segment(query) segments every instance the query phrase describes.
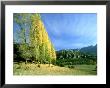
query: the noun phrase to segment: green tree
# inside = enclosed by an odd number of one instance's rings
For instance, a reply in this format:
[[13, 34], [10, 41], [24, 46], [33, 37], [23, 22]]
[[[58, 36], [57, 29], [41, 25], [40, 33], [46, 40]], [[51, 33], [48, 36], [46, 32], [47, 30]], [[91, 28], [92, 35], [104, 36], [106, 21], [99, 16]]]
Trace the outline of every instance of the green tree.
[[[18, 38], [19, 39], [17, 43], [19, 43], [20, 47], [19, 45], [19, 50], [21, 53], [21, 57], [25, 59], [27, 62], [27, 59], [31, 58], [31, 54], [30, 54], [27, 38], [28, 40], [27, 36], [28, 32], [27, 34], [27, 26], [29, 23], [29, 19], [27, 19], [28, 15], [23, 13], [14, 13], [14, 21], [19, 27], [18, 31], [17, 29], [18, 34], [17, 32]], [[15, 40], [15, 39], [14, 38], [14, 40]]]

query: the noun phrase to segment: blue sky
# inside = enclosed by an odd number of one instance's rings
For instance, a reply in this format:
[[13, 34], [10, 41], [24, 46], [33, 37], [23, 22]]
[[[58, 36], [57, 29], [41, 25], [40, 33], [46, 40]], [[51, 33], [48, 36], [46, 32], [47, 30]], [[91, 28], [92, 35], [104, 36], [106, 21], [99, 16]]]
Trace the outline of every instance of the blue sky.
[[[41, 16], [42, 22], [43, 22], [50, 39], [54, 46], [56, 50], [67, 49], [74, 49], [81, 48], [83, 47], [97, 44], [97, 14], [93, 13], [65, 13], [61, 14], [63, 13], [44, 13], [40, 14]], [[16, 30], [20, 29], [18, 25], [14, 22], [14, 26], [13, 24], [14, 30], [14, 37], [15, 41], [16, 39], [18, 40], [17, 36], [17, 32]]]
[[53, 13], [42, 13], [41, 16], [41, 18], [48, 33], [49, 37], [53, 44], [56, 50], [67, 49], [74, 49], [83, 47], [91, 45], [93, 45], [97, 44], [97, 14], [93, 13], [88, 14], [88, 13], [66, 13], [62, 14], [58, 13], [51, 14]]

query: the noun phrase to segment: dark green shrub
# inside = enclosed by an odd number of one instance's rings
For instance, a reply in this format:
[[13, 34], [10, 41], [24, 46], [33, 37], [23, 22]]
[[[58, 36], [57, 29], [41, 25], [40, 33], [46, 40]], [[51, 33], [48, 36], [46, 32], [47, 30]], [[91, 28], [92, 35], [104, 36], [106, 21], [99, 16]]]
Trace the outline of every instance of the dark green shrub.
[[64, 64], [62, 63], [58, 65], [61, 67], [64, 67]]
[[76, 67], [72, 65], [71, 68], [75, 68]]
[[56, 64], [56, 60], [54, 59], [52, 59], [51, 62], [54, 66]]
[[40, 68], [40, 64], [38, 64], [39, 69]]
[[70, 65], [68, 65], [68, 68], [70, 68]]
[[76, 68], [72, 65], [68, 65], [68, 68], [73, 68], [71, 69]]

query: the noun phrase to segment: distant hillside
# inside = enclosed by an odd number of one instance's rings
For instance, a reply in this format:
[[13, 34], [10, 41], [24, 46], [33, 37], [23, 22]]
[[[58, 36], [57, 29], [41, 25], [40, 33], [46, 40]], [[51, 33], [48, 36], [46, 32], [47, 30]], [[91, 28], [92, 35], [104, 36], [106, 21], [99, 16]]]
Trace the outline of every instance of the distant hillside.
[[85, 56], [88, 57], [88, 55], [91, 56], [96, 57], [97, 55], [97, 45], [93, 46], [93, 45], [85, 47], [84, 47], [80, 49], [67, 49], [56, 51], [57, 58], [85, 58]]
[[93, 46], [92, 45], [90, 46], [81, 48], [80, 51], [81, 52], [94, 55], [97, 55], [97, 45]]
[[[84, 47], [80, 49], [68, 49], [64, 50], [66, 49], [62, 50], [56, 51], [57, 60], [56, 63], [57, 65], [62, 66], [62, 64], [65, 65], [69, 65], [82, 64], [96, 64], [97, 62], [97, 45], [93, 46], [90, 46]], [[61, 64], [58, 63], [63, 63]]]

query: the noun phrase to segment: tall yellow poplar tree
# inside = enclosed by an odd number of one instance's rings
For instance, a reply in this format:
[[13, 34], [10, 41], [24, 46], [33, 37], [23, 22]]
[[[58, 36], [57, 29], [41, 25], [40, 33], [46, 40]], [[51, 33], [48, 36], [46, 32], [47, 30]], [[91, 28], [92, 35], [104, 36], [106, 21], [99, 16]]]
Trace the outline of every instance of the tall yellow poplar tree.
[[40, 14], [32, 14], [31, 19], [32, 24], [31, 22], [30, 37], [30, 45], [32, 50], [32, 54], [35, 58], [35, 60], [40, 62], [41, 63], [46, 62], [46, 61], [50, 64], [54, 59], [54, 63], [56, 59], [56, 55], [55, 50], [48, 36], [48, 33], [47, 33], [43, 23], [41, 19]]

